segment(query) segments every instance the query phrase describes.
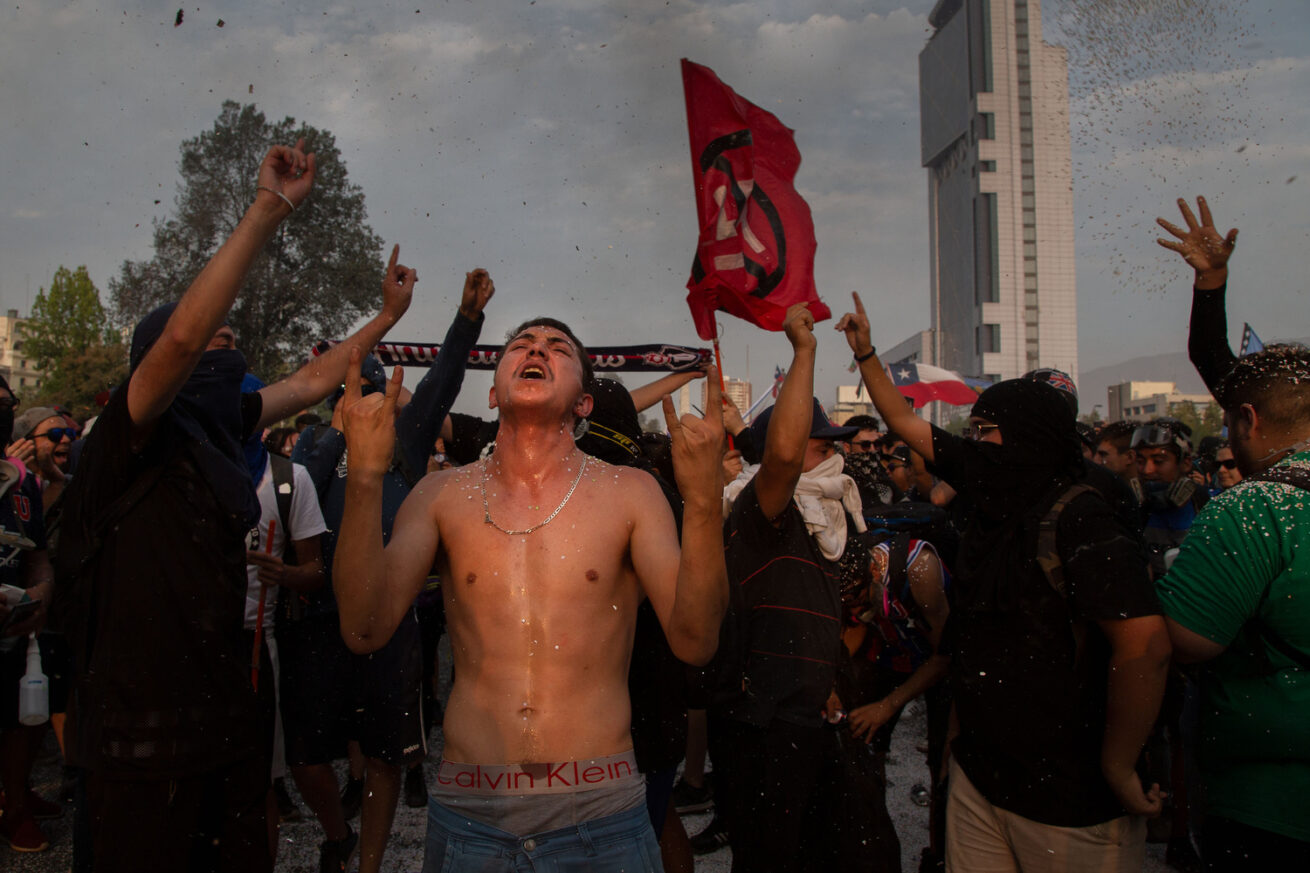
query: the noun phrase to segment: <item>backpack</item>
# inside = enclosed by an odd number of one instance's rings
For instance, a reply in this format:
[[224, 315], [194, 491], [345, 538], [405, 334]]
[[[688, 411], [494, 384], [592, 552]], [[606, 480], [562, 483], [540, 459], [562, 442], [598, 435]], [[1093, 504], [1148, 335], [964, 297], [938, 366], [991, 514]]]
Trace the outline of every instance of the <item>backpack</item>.
[[[291, 537], [290, 518], [295, 486], [293, 462], [282, 456], [269, 452], [268, 457], [271, 470], [279, 521], [284, 535], [284, 547], [283, 562], [295, 564], [294, 544]], [[303, 617], [304, 603], [302, 596], [279, 585], [276, 608], [279, 621], [298, 621]]]

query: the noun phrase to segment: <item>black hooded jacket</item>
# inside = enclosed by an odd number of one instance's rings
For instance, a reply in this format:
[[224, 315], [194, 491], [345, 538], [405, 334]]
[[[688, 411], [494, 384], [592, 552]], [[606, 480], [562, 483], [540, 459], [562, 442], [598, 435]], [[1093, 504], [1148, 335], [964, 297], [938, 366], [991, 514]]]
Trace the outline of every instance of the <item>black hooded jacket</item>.
[[[144, 445], [136, 447], [125, 385], [116, 390], [87, 440], [79, 470], [68, 492], [56, 570], [56, 594], [52, 616], [64, 627], [74, 659], [74, 738], [68, 757], [77, 764], [122, 778], [158, 779], [194, 775], [260, 753], [256, 699], [250, 683], [250, 650], [242, 631], [246, 591], [245, 538], [259, 513], [240, 439], [257, 425], [261, 407], [258, 393], [243, 399], [239, 389], [246, 365], [237, 351], [207, 352], [168, 410], [154, 423]], [[157, 310], [140, 323], [132, 345], [133, 371], [166, 324], [170, 309]]]
[[[1048, 825], [1082, 827], [1117, 817], [1123, 812], [1100, 774], [1099, 759], [1104, 726], [1108, 647], [1094, 622], [1159, 613], [1141, 548], [1097, 491], [1086, 492], [1067, 505], [1057, 524], [1057, 548], [1064, 567], [1066, 594], [1057, 593], [1036, 563], [1038, 523], [1059, 496], [1083, 475], [1084, 468], [1070, 408], [1055, 389], [1040, 383], [1014, 379], [991, 387], [976, 402], [972, 413], [1000, 426], [1002, 445], [965, 440], [933, 428], [934, 469], [971, 507], [952, 584], [954, 601], [945, 641], [952, 653], [951, 682], [961, 729], [952, 751], [969, 778], [991, 803]], [[1076, 643], [1086, 630], [1085, 644]]]

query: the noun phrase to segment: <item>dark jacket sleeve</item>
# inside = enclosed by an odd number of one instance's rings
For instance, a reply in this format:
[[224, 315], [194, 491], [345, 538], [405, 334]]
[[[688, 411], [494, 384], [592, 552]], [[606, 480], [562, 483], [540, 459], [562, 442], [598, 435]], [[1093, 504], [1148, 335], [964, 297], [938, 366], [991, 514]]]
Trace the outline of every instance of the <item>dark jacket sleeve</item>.
[[1194, 289], [1189, 331], [1188, 350], [1190, 359], [1213, 396], [1223, 404], [1220, 395], [1220, 384], [1237, 360], [1228, 343], [1225, 301], [1226, 285], [1212, 290]]
[[345, 449], [344, 433], [325, 425], [318, 425], [303, 431], [290, 457], [293, 462], [304, 466], [314, 484], [320, 504], [324, 501], [331, 481], [341, 456]]
[[426, 472], [428, 458], [432, 453], [443, 422], [461, 389], [469, 354], [479, 336], [486, 317], [480, 313], [477, 322], [457, 313], [449, 328], [435, 361], [416, 388], [412, 400], [400, 413], [397, 420], [397, 451], [405, 479], [413, 486]]

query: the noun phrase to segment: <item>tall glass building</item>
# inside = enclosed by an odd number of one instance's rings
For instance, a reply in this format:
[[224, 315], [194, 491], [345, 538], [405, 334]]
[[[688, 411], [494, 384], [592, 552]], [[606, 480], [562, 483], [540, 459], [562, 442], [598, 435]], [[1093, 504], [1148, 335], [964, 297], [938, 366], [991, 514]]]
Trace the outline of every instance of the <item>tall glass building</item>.
[[1064, 50], [1041, 41], [1040, 0], [939, 0], [928, 19], [934, 31], [920, 55], [921, 161], [928, 171], [933, 350], [923, 356], [948, 369], [993, 379], [1014, 377], [1037, 366], [1054, 366], [1077, 376], [1076, 294], [1067, 61]]

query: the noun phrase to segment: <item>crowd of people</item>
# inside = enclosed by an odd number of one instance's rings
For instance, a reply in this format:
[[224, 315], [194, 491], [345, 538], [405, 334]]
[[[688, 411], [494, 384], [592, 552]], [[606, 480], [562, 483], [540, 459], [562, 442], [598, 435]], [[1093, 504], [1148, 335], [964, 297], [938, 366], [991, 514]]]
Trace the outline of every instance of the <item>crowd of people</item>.
[[[30, 789], [32, 762], [52, 724], [65, 759], [76, 871], [273, 870], [279, 822], [304, 815], [286, 789], [289, 778], [321, 830], [320, 871], [381, 871], [398, 802], [427, 809], [426, 870], [692, 870], [695, 854], [731, 846], [733, 870], [901, 870], [902, 847], [886, 805], [889, 740], [908, 704], [922, 700], [928, 840], [920, 871], [1141, 870], [1148, 836], [1168, 841], [1168, 863], [1183, 871], [1278, 870], [1310, 855], [1310, 597], [1310, 349], [1280, 344], [1238, 360], [1227, 347], [1224, 293], [1236, 232], [1219, 235], [1204, 200], [1166, 242], [1196, 270], [1189, 353], [1225, 413], [1226, 438], [1198, 442], [1177, 418], [1080, 425], [1075, 380], [1049, 367], [986, 388], [959, 435], [921, 419], [885, 373], [860, 295], [837, 324], [878, 413], [833, 422], [814, 395], [817, 325], [804, 304], [790, 308], [783, 328], [793, 356], [775, 403], [749, 421], [721, 393], [713, 367], [631, 389], [594, 374], [585, 346], [562, 320], [534, 317], [510, 331], [497, 361], [488, 419], [451, 412], [496, 287], [485, 270], [471, 271], [436, 361], [411, 394], [369, 352], [408, 310], [418, 274], [390, 254], [378, 314], [351, 336], [271, 385], [249, 372], [226, 316], [259, 249], [313, 189], [315, 159], [298, 146], [271, 148], [258, 171], [256, 202], [180, 299], [145, 316], [132, 334], [129, 375], [93, 421], [78, 422], [61, 407], [27, 408], [0, 382], [0, 539], [4, 543], [0, 834], [19, 852], [49, 846], [39, 822], [64, 808]], [[33, 644], [49, 681], [49, 724], [16, 705]], [[669, 393], [704, 376], [705, 414], [676, 416]], [[448, 635], [454, 680], [447, 699], [438, 699], [438, 640]], [[424, 778], [432, 724], [444, 728], [440, 764]], [[713, 822], [690, 838], [679, 816], [713, 808]], [[662, 403], [664, 432], [643, 434], [638, 415]], [[350, 760], [345, 786], [333, 762]]]

